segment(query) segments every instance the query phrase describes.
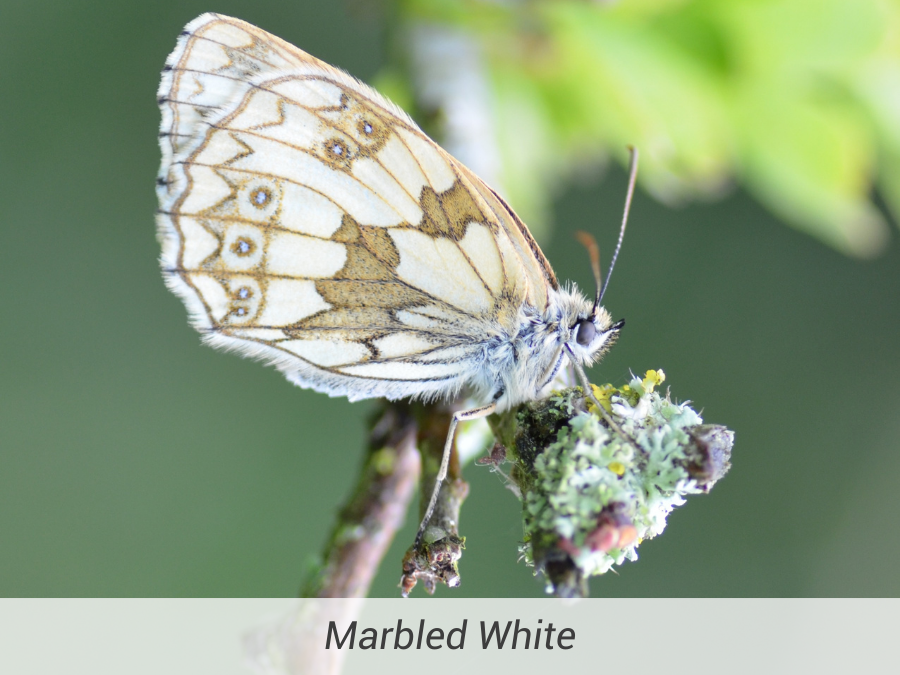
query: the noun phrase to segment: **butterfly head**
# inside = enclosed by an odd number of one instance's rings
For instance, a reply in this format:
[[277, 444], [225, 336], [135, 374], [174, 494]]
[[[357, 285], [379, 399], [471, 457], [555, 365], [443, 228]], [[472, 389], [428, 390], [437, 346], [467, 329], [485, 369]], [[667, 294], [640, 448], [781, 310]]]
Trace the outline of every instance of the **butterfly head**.
[[589, 301], [584, 300], [584, 304], [567, 323], [568, 330], [565, 339], [569, 352], [579, 361], [580, 365], [588, 366], [600, 358], [615, 342], [621, 329], [625, 324], [624, 319], [614, 322], [606, 309], [601, 306], [592, 306]]

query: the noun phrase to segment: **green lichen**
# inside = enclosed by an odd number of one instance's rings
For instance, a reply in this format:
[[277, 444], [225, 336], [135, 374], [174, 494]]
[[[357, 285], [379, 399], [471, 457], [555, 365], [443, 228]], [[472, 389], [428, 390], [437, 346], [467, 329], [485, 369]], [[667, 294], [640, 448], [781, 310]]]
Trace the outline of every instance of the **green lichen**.
[[728, 470], [733, 433], [723, 427], [702, 424], [701, 416], [686, 403], [677, 403], [655, 390], [664, 379], [663, 371], [648, 371], [644, 378], [635, 377], [625, 387], [594, 387], [593, 394], [604, 410], [605, 418], [592, 400], [586, 404], [579, 388], [557, 393], [545, 401], [522, 407], [516, 414], [514, 428], [509, 419], [499, 421], [495, 428], [515, 464], [511, 476], [522, 494], [525, 536], [521, 551], [526, 561], [548, 577], [548, 590], [561, 595], [584, 595], [586, 577], [603, 573], [627, 560], [636, 560], [639, 543], [663, 532], [669, 512], [685, 502], [686, 495], [705, 492]]

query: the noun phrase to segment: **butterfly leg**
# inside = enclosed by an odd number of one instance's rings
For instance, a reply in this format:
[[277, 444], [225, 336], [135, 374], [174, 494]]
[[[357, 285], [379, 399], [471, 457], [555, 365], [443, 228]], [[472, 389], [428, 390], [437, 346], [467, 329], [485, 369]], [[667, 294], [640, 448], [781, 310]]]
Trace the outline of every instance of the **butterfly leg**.
[[441, 465], [435, 483], [429, 503], [419, 527], [415, 540], [414, 547], [419, 548], [430, 520], [433, 514], [443, 482], [446, 477], [456, 429], [459, 422], [484, 418], [496, 411], [496, 402], [489, 405], [469, 410], [459, 411], [453, 414], [443, 452]]

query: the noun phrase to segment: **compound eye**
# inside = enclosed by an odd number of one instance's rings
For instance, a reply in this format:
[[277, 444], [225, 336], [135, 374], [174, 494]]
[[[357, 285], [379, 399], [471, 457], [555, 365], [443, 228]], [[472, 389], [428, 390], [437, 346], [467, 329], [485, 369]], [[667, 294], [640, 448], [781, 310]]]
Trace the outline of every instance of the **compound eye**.
[[592, 321], [588, 319], [583, 319], [578, 322], [578, 328], [576, 336], [576, 340], [578, 344], [584, 347], [588, 347], [591, 343], [596, 335], [596, 328]]

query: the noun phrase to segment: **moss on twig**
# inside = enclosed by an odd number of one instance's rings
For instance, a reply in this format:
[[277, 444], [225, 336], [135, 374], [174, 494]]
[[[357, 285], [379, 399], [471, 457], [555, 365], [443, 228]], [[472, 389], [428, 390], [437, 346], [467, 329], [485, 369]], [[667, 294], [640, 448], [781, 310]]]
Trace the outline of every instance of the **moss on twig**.
[[586, 403], [580, 388], [564, 390], [542, 401], [530, 403], [497, 418], [492, 425], [498, 440], [507, 448], [507, 458], [515, 463], [510, 477], [522, 495], [525, 536], [521, 552], [525, 560], [547, 578], [547, 591], [564, 597], [583, 596], [587, 593], [586, 580], [628, 560], [636, 560], [638, 544], [663, 532], [668, 514], [690, 494], [706, 492], [728, 471], [734, 433], [723, 427], [703, 424], [699, 415], [686, 403], [678, 404], [655, 391], [664, 378], [662, 371], [649, 371], [644, 378], [636, 377], [625, 387], [594, 387], [593, 394], [625, 435], [609, 428], [591, 400]]

